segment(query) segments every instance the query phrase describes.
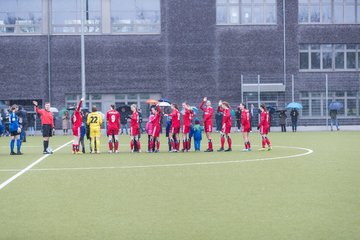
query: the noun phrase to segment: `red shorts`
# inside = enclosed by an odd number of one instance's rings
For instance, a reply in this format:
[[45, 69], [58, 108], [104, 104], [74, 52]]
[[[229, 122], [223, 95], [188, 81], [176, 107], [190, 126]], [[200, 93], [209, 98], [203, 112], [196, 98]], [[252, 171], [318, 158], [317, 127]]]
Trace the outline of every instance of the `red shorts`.
[[183, 129], [182, 133], [185, 134], [191, 133], [190, 132], [190, 126], [187, 126], [183, 125]]
[[160, 135], [160, 126], [154, 126], [154, 128], [152, 132], [152, 136], [155, 138], [158, 138]]
[[112, 136], [114, 133], [114, 135], [118, 135], [119, 131], [119, 128], [108, 128], [107, 133], [108, 136]]
[[242, 130], [242, 132], [250, 132], [250, 127], [244, 127], [243, 125]]
[[180, 127], [171, 127], [170, 132], [172, 134], [179, 134], [180, 130]]
[[204, 129], [205, 133], [209, 133], [207, 132], [211, 133], [213, 129], [213, 125], [211, 124], [205, 124], [205, 125]]
[[263, 135], [267, 135], [269, 131], [269, 128], [262, 126], [260, 128], [260, 134]]
[[140, 130], [139, 127], [135, 127], [134, 129], [134, 127], [130, 127], [130, 136], [138, 136], [140, 134]]
[[229, 134], [231, 131], [231, 125], [229, 125], [223, 124], [221, 131], [221, 132], [225, 134]]
[[73, 135], [77, 137], [79, 137], [81, 133], [81, 127], [79, 127], [73, 126], [72, 129]]

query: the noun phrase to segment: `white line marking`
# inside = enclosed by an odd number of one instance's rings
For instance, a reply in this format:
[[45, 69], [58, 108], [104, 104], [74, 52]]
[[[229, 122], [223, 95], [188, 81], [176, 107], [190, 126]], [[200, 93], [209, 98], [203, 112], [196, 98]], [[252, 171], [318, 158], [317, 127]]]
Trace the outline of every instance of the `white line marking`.
[[[43, 156], [23, 169], [19, 172], [1, 184], [0, 185], [0, 190], [1, 190], [13, 181], [28, 171], [33, 167], [38, 164], [51, 155], [52, 154], [47, 154]], [[55, 149], [53, 152], [55, 152], [61, 149], [74, 141], [71, 140], [63, 145]]]
[[[173, 167], [193, 166], [208, 165], [218, 165], [223, 164], [240, 163], [253, 162], [262, 161], [279, 160], [277, 159], [295, 158], [305, 156], [315, 152], [311, 149], [303, 148], [299, 147], [281, 146], [275, 146], [275, 148], [286, 148], [297, 149], [307, 151], [304, 153], [293, 155], [277, 157], [267, 158], [250, 159], [244, 160], [219, 161], [206, 162], [184, 163], [165, 164], [151, 165], [139, 165], [121, 166], [99, 167], [94, 167], [72, 168], [51, 168], [35, 169], [31, 169], [31, 171], [65, 171], [88, 170], [96, 170], [119, 169], [129, 169], [150, 168]], [[0, 170], [1, 171], [12, 171], [12, 169], [8, 169]]]

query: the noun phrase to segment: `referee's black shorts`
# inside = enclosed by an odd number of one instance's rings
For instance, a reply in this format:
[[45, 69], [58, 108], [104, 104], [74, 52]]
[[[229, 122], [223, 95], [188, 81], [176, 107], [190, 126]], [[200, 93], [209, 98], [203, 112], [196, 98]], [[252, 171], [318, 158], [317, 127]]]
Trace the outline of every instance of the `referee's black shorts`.
[[42, 131], [43, 137], [52, 137], [52, 126], [49, 124], [43, 124], [42, 127]]

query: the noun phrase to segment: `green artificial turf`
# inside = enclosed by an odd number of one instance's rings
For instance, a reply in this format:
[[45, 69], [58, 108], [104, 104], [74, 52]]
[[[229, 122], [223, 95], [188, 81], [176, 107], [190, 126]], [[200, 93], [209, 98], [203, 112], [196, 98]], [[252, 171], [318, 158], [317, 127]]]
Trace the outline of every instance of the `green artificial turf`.
[[[178, 153], [168, 153], [166, 139], [162, 138], [161, 152], [157, 154], [141, 153], [129, 153], [129, 137], [120, 136], [120, 154], [107, 154], [107, 138], [102, 139], [101, 154], [73, 155], [69, 144], [44, 160], [0, 190], [0, 239], [160, 239], [172, 240], [197, 239], [227, 239], [264, 239], [268, 240], [291, 239], [317, 240], [322, 239], [357, 239], [360, 235], [360, 159], [359, 154], [360, 132], [308, 132], [304, 133], [271, 133], [270, 138], [273, 144], [273, 151], [258, 152], [260, 141], [258, 133], [251, 134], [253, 151], [248, 153], [242, 152], [242, 139], [239, 133], [233, 133], [233, 151], [228, 153], [208, 153], [200, 152]], [[30, 136], [23, 146], [24, 156], [9, 156], [9, 138], [0, 138], [0, 184], [42, 156], [42, 138]], [[50, 144], [53, 150], [71, 140], [71, 137], [54, 136]], [[307, 153], [305, 149], [287, 148], [283, 146], [297, 147], [311, 149], [313, 153], [299, 157], [289, 157]], [[215, 148], [219, 148], [219, 136], [213, 133]], [[202, 151], [207, 147], [205, 138], [202, 143]], [[146, 145], [145, 136], [142, 140], [143, 151]]]

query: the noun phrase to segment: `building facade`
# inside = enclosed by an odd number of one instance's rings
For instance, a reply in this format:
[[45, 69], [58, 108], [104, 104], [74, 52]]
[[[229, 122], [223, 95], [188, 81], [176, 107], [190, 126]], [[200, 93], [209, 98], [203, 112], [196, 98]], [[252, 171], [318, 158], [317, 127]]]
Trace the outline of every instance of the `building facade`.
[[178, 103], [185, 101], [197, 106], [205, 95], [215, 103], [220, 99], [229, 101], [234, 108], [242, 101], [257, 106], [260, 101], [283, 110], [290, 101], [302, 102], [303, 108], [300, 112], [301, 124], [325, 124], [331, 101], [340, 101], [345, 107], [339, 110], [339, 116], [344, 124], [360, 124], [360, 0], [192, 0], [0, 0], [0, 100], [28, 103], [33, 99], [49, 101], [60, 109], [73, 104], [81, 98], [81, 19], [84, 19], [86, 90], [88, 105], [96, 104], [104, 112], [114, 101], [117, 105], [136, 103], [146, 110], [146, 99], [164, 97]]

